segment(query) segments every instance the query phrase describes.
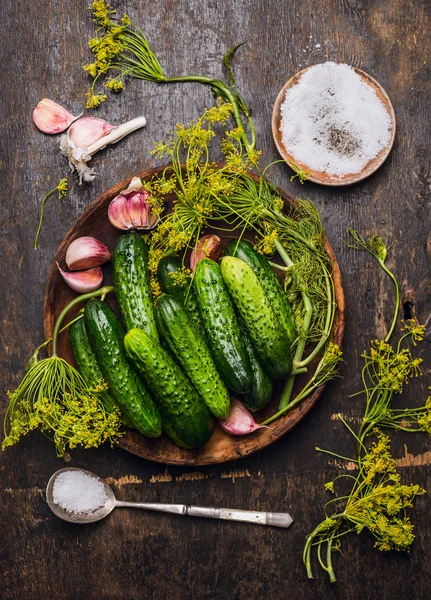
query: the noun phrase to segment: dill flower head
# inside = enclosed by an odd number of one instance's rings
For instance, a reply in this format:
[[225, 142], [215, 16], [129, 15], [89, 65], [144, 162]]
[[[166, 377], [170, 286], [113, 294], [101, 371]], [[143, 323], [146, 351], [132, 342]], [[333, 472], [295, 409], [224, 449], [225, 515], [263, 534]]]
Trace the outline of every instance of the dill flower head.
[[3, 449], [16, 443], [29, 432], [39, 428], [44, 434], [53, 439], [58, 456], [63, 456], [67, 447], [72, 448], [80, 445], [86, 448], [96, 447], [107, 441], [113, 442], [120, 434], [120, 414], [118, 410], [107, 413], [99, 396], [107, 386], [101, 382], [93, 388], [88, 387], [78, 372], [62, 358], [52, 357], [40, 361], [34, 360], [24, 378], [16, 390], [8, 393], [10, 401], [5, 418], [5, 437], [2, 444]]
[[404, 331], [411, 336], [414, 345], [424, 340], [425, 333], [426, 329], [426, 325], [422, 325], [414, 318], [402, 322], [403, 324], [402, 331]]

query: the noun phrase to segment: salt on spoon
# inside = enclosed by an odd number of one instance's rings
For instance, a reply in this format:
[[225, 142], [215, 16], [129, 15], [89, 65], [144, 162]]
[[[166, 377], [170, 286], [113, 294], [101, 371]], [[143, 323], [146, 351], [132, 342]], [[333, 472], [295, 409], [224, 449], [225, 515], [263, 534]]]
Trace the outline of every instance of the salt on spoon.
[[53, 474], [48, 483], [46, 493], [47, 503], [56, 516], [66, 521], [82, 524], [99, 521], [111, 513], [114, 508], [119, 507], [141, 508], [142, 509], [177, 514], [243, 522], [287, 528], [292, 524], [292, 517], [287, 513], [262, 512], [231, 509], [193, 506], [194, 505], [128, 502], [116, 500], [113, 490], [103, 479], [88, 471], [71, 467], [60, 470]]

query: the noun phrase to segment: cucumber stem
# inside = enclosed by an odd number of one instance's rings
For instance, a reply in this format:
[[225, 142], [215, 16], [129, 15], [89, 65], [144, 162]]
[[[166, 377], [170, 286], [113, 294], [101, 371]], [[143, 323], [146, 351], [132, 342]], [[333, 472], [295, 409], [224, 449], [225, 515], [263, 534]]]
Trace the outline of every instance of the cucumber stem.
[[83, 294], [77, 297], [67, 304], [58, 317], [55, 323], [52, 335], [52, 357], [58, 357], [57, 350], [58, 338], [63, 320], [67, 314], [73, 307], [82, 302], [89, 299], [100, 296], [105, 297], [107, 293], [115, 291], [112, 286], [105, 286], [97, 290]]

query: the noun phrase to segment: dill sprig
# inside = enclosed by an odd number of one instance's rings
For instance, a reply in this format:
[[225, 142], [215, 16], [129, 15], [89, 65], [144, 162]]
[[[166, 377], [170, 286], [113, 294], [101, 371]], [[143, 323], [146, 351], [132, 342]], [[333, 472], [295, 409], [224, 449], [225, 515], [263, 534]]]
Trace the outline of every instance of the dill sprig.
[[64, 308], [57, 319], [52, 336], [52, 357], [39, 360], [38, 355], [40, 350], [48, 341], [37, 348], [29, 361], [26, 374], [14, 392], [8, 392], [9, 402], [4, 421], [4, 438], [2, 444], [2, 450], [14, 444], [30, 431], [38, 429], [54, 441], [58, 456], [62, 456], [68, 447], [73, 448], [80, 445], [86, 448], [96, 447], [107, 441], [113, 442], [120, 434], [120, 414], [118, 410], [107, 413], [100, 397], [107, 385], [102, 381], [93, 387], [88, 386], [75, 368], [57, 355], [57, 345], [59, 333], [74, 322], [76, 318], [69, 322], [65, 328], [60, 328], [67, 313], [77, 304], [96, 296], [104, 296], [114, 288], [107, 286], [77, 297]]
[[41, 205], [39, 221], [38, 228], [36, 233], [34, 245], [34, 249], [37, 249], [40, 235], [42, 227], [45, 208], [46, 202], [51, 195], [57, 191], [58, 193], [58, 198], [60, 199], [66, 195], [68, 191], [68, 186], [67, 179], [63, 177], [60, 181], [57, 186], [48, 192], [43, 199]]
[[[105, 87], [115, 92], [123, 90], [126, 77], [130, 77], [157, 83], [197, 82], [209, 86], [216, 97], [221, 97], [232, 106], [233, 117], [241, 131], [241, 138], [244, 145], [249, 151], [255, 148], [255, 132], [249, 109], [236, 88], [235, 81], [229, 59], [242, 44], [237, 45], [226, 53], [223, 63], [227, 69], [230, 85], [212, 77], [190, 75], [175, 77], [166, 77], [157, 58], [151, 49], [144, 34], [131, 20], [126, 13], [119, 20], [116, 16], [116, 12], [106, 0], [94, 0], [91, 9], [97, 28], [96, 36], [89, 40], [89, 46], [94, 56], [94, 62], [84, 66], [84, 69], [93, 79], [90, 89], [87, 93], [87, 108], [96, 108], [107, 99], [107, 95], [95, 89], [99, 81], [105, 79]], [[249, 137], [245, 131], [245, 125], [249, 130]], [[110, 77], [111, 72], [115, 75]]]
[[[411, 349], [405, 345], [409, 340], [414, 346], [423, 340], [425, 328], [414, 319], [402, 323], [403, 334], [396, 345], [389, 344], [397, 320], [399, 300], [399, 286], [395, 277], [385, 264], [389, 248], [380, 236], [375, 235], [366, 240], [356, 232], [350, 229], [354, 242], [352, 246], [357, 249], [366, 251], [376, 258], [380, 266], [395, 284], [396, 304], [389, 333], [384, 340], [373, 340], [370, 344], [370, 349], [362, 354], [364, 365], [362, 369], [363, 390], [351, 396], [363, 395], [365, 402], [364, 414], [358, 432], [354, 432], [340, 414], [339, 418], [355, 439], [356, 445], [356, 459], [348, 458], [327, 450], [315, 449], [342, 459], [349, 460], [357, 465], [358, 473], [356, 477], [350, 474], [341, 474], [332, 481], [325, 484], [325, 489], [334, 494], [336, 480], [346, 478], [353, 483], [349, 493], [331, 500], [325, 504], [325, 518], [307, 538], [303, 554], [303, 559], [309, 579], [313, 577], [311, 558], [314, 547], [320, 567], [327, 572], [331, 582], [336, 580], [332, 562], [332, 552], [340, 549], [341, 537], [353, 531], [359, 533], [366, 529], [376, 538], [375, 547], [382, 551], [393, 550], [408, 550], [414, 540], [413, 525], [405, 513], [405, 508], [412, 508], [415, 497], [426, 492], [417, 485], [403, 485], [390, 452], [390, 438], [380, 430], [384, 428], [413, 432], [423, 431], [431, 434], [431, 396], [426, 400], [425, 405], [417, 408], [393, 409], [392, 404], [395, 394], [401, 394], [409, 380], [420, 375], [421, 359], [413, 357]], [[329, 507], [336, 505], [338, 511], [329, 515]], [[369, 445], [370, 436], [378, 438]], [[321, 557], [324, 547], [326, 551], [326, 558]]]

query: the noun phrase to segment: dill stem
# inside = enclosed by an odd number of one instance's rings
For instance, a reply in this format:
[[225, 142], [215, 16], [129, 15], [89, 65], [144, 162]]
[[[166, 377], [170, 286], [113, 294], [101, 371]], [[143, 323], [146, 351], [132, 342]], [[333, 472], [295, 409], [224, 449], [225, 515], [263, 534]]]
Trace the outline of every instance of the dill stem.
[[[297, 346], [293, 360], [294, 368], [300, 362], [305, 348], [307, 335], [311, 320], [312, 314], [312, 304], [307, 294], [302, 291], [301, 294], [303, 299], [305, 312]], [[283, 389], [279, 407], [280, 410], [285, 409], [289, 404], [293, 389], [295, 379], [295, 375], [290, 375]], [[283, 261], [287, 267], [293, 267], [294, 263], [293, 262], [280, 242], [275, 238], [275, 246]]]
[[42, 201], [40, 212], [39, 222], [38, 227], [35, 238], [34, 247], [35, 251], [37, 248], [40, 235], [42, 227], [45, 205], [47, 200], [54, 192], [58, 190], [58, 186], [56, 186], [56, 187], [49, 191], [45, 196]]
[[295, 362], [295, 367], [298, 368], [308, 365], [318, 353], [325, 344], [331, 333], [332, 328], [335, 315], [335, 306], [333, 300], [333, 284], [327, 272], [326, 268], [324, 268], [325, 285], [327, 293], [327, 312], [325, 326], [323, 334], [321, 338], [309, 356], [299, 362]]
[[237, 99], [235, 95], [228, 86], [221, 81], [204, 76], [198, 76], [189, 75], [185, 76], [171, 77], [163, 79], [164, 82], [197, 82], [209, 85], [219, 91], [223, 98], [233, 105], [234, 117], [237, 126], [242, 128], [244, 132], [241, 138], [244, 145], [247, 151], [253, 150], [255, 148], [256, 140], [255, 130], [253, 122], [248, 115], [244, 112], [250, 131], [251, 139], [249, 140], [246, 134]]
[[379, 260], [379, 264], [384, 271], [390, 278], [393, 282], [395, 289], [396, 297], [396, 301], [394, 313], [392, 321], [391, 326], [387, 335], [386, 334], [385, 342], [389, 341], [392, 335], [395, 328], [398, 317], [400, 298], [399, 286], [396, 278], [392, 272], [388, 269], [382, 260]]
[[97, 290], [83, 294], [75, 298], [64, 307], [57, 319], [53, 330], [52, 337], [52, 357], [57, 357], [57, 348], [58, 338], [63, 320], [67, 314], [73, 307], [82, 302], [89, 299], [100, 296], [104, 296], [108, 293], [114, 291], [113, 286], [105, 286]]

